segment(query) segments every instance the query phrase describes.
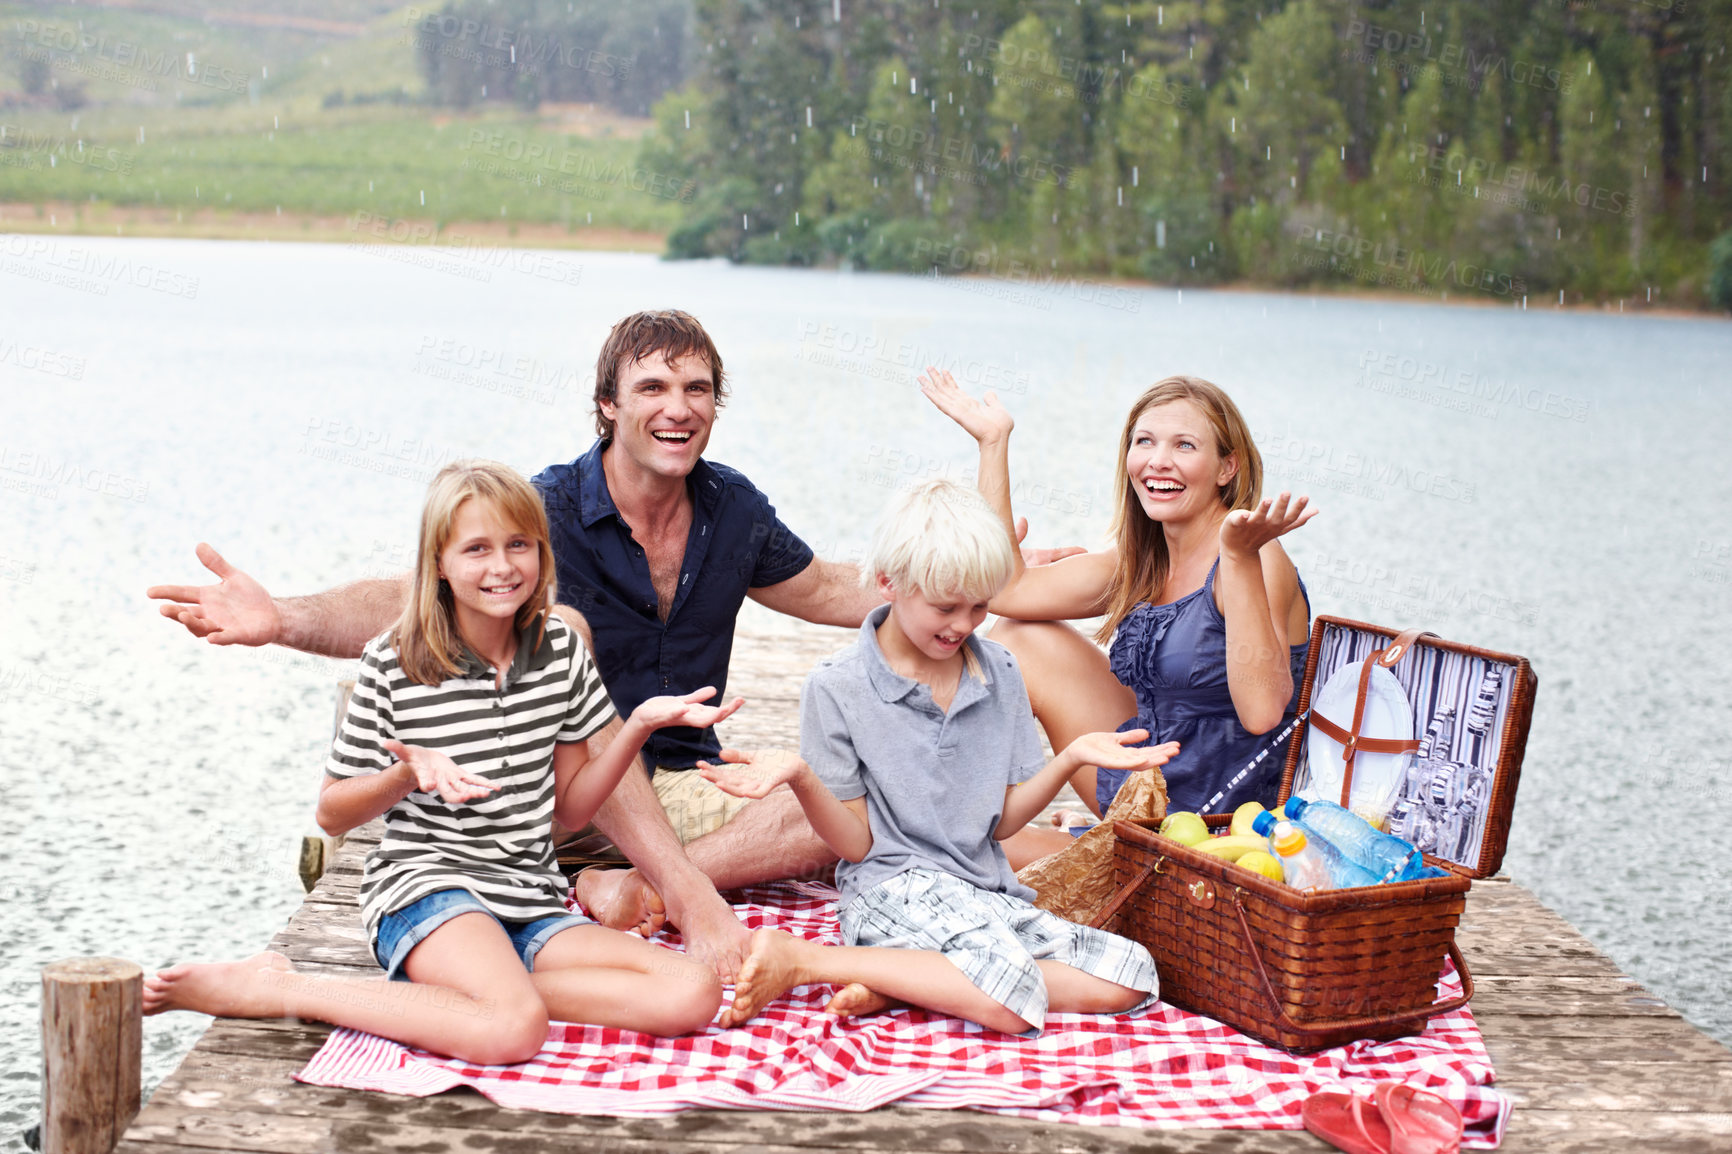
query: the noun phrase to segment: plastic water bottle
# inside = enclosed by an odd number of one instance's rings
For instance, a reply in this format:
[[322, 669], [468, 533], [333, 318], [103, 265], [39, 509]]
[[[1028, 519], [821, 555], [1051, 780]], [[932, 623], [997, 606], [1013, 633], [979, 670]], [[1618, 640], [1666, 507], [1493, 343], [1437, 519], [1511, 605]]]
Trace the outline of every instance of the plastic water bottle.
[[1274, 824], [1270, 842], [1283, 868], [1284, 879], [1287, 884], [1302, 891], [1339, 889], [1377, 885], [1378, 879], [1368, 871], [1354, 863], [1322, 837], [1311, 839], [1298, 827], [1291, 822], [1281, 821]]
[[[1363, 819], [1336, 803], [1324, 800], [1309, 800], [1294, 796], [1288, 799], [1282, 812], [1308, 834], [1327, 841], [1348, 858], [1372, 874], [1379, 883], [1411, 880], [1420, 876], [1425, 867], [1422, 853], [1409, 842], [1378, 830]], [[1252, 828], [1265, 836], [1270, 835], [1254, 823]], [[1269, 826], [1273, 828], [1273, 814]]]

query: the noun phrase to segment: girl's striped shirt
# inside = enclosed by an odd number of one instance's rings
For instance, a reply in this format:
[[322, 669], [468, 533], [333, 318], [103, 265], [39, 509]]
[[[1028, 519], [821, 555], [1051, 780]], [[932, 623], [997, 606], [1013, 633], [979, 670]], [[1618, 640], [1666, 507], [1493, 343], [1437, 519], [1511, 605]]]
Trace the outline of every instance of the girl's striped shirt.
[[464, 888], [502, 920], [525, 921], [562, 914], [568, 886], [557, 868], [551, 835], [554, 800], [554, 744], [582, 741], [610, 722], [616, 714], [582, 639], [556, 615], [549, 614], [539, 646], [527, 630], [501, 689], [489, 664], [467, 648], [459, 659], [460, 673], [433, 687], [413, 682], [402, 672], [387, 632], [366, 645], [357, 682], [326, 768], [330, 777], [345, 778], [386, 771], [397, 761], [381, 745], [388, 739], [441, 751], [467, 771], [487, 779], [499, 788], [489, 795], [456, 806], [417, 788], [385, 812], [385, 834], [366, 862], [360, 897], [368, 933], [375, 936], [381, 917], [442, 889]]

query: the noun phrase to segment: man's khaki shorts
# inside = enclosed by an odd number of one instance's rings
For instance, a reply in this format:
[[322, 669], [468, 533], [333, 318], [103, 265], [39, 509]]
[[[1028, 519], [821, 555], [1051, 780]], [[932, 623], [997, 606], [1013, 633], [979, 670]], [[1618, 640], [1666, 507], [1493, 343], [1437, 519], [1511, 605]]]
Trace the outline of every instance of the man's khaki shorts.
[[670, 769], [657, 767], [650, 778], [652, 787], [682, 845], [719, 829], [750, 803], [752, 799], [736, 797], [725, 793], [713, 784], [703, 779], [695, 769]]

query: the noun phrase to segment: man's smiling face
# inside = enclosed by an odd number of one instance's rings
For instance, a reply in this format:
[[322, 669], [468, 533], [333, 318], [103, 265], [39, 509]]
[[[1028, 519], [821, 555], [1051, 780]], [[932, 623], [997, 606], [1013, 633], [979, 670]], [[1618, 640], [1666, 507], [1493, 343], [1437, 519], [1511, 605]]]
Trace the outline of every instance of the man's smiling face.
[[621, 463], [657, 476], [684, 477], [691, 472], [706, 446], [717, 410], [711, 368], [702, 356], [687, 356], [670, 362], [659, 352], [620, 368], [615, 401], [599, 401], [602, 414], [614, 423], [613, 444]]

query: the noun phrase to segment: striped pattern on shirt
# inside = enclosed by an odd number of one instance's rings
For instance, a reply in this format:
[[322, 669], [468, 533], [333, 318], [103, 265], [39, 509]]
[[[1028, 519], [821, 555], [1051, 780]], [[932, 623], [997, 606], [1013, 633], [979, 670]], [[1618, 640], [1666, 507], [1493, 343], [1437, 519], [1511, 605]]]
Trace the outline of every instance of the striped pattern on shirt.
[[396, 652], [383, 634], [366, 645], [356, 686], [326, 767], [329, 776], [345, 778], [386, 771], [396, 762], [381, 744], [391, 739], [443, 752], [462, 768], [497, 785], [494, 793], [457, 806], [417, 788], [386, 811], [384, 836], [366, 860], [361, 899], [367, 930], [375, 936], [381, 917], [442, 889], [464, 888], [502, 920], [523, 921], [563, 914], [567, 885], [557, 868], [550, 830], [554, 804], [554, 744], [583, 741], [614, 718], [614, 709], [583, 641], [559, 617], [550, 615], [540, 646], [526, 633], [501, 689], [487, 663], [466, 650], [459, 674], [433, 687], [413, 682], [401, 671]]

